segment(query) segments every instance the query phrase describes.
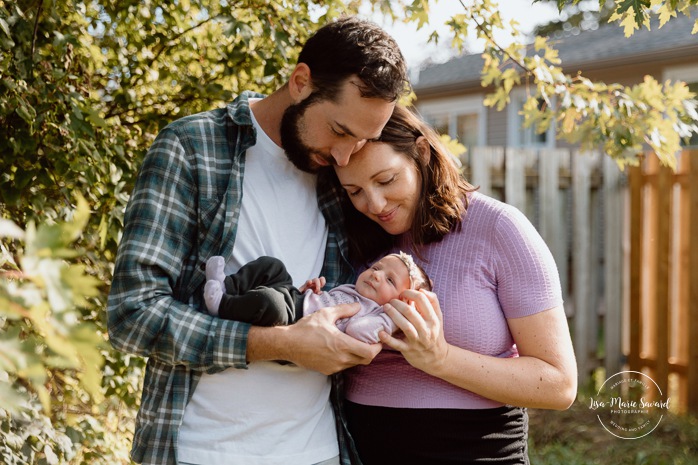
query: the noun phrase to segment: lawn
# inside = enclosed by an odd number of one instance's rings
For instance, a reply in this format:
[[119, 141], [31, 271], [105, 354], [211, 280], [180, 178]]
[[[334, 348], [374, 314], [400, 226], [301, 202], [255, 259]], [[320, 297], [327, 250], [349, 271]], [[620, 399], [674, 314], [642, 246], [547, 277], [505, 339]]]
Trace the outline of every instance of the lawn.
[[574, 405], [566, 411], [529, 410], [530, 424], [529, 440], [531, 465], [698, 465], [698, 419], [690, 416], [665, 415], [651, 434], [639, 439], [620, 439], [607, 432], [601, 425], [594, 412], [589, 409], [589, 397], [581, 393]]

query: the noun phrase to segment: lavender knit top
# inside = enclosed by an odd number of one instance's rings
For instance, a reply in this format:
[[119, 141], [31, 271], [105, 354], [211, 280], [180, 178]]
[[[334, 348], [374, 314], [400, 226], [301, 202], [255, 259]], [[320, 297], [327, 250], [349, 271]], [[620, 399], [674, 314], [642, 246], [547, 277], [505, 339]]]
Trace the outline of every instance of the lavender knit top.
[[[434, 282], [434, 291], [438, 296], [444, 319], [444, 334], [447, 342], [473, 352], [498, 357], [517, 357], [518, 353], [506, 319], [524, 317], [562, 305], [561, 289], [556, 265], [547, 246], [528, 219], [518, 209], [476, 192], [471, 194], [469, 207], [464, 217], [461, 230], [450, 233], [440, 242], [431, 244], [422, 250], [425, 260], [415, 259], [425, 270]], [[358, 366], [346, 371], [346, 398], [358, 404], [403, 408], [442, 408], [477, 409], [498, 407], [502, 404], [457, 387], [414, 368], [406, 362], [399, 352], [384, 350], [367, 366]], [[407, 238], [402, 238], [396, 249], [409, 250]]]

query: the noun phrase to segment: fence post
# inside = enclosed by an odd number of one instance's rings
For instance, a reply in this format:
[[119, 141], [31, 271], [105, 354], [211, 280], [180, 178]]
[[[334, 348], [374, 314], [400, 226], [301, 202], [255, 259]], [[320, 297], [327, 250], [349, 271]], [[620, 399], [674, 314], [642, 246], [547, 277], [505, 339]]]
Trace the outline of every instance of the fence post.
[[603, 166], [603, 183], [605, 212], [604, 219], [606, 227], [605, 254], [606, 259], [605, 268], [605, 326], [605, 365], [607, 376], [617, 373], [621, 370], [622, 362], [622, 333], [621, 329], [622, 317], [622, 251], [623, 201], [621, 185], [621, 174], [616, 162], [609, 157], [604, 157]]

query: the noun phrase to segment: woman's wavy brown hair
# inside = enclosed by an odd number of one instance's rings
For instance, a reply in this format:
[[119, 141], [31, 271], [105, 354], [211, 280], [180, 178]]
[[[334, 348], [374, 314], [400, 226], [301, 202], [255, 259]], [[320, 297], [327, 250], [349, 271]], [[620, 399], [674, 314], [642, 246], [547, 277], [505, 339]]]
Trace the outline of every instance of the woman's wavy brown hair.
[[[420, 196], [421, 201], [417, 207], [414, 220], [410, 232], [415, 254], [420, 256], [419, 250], [420, 246], [439, 241], [448, 233], [460, 227], [463, 216], [468, 206], [468, 193], [477, 189], [462, 177], [454, 159], [441, 141], [437, 133], [416, 114], [404, 106], [396, 105], [394, 112], [383, 130], [379, 140], [371, 143], [387, 143], [396, 151], [407, 157], [415, 166], [421, 177]], [[369, 219], [354, 208], [345, 191], [342, 196], [342, 204], [345, 216], [345, 228], [348, 235], [351, 261], [364, 264], [376, 258], [392, 246], [396, 237], [388, 234], [376, 223]], [[423, 135], [429, 146], [429, 157], [422, 156], [416, 141]]]

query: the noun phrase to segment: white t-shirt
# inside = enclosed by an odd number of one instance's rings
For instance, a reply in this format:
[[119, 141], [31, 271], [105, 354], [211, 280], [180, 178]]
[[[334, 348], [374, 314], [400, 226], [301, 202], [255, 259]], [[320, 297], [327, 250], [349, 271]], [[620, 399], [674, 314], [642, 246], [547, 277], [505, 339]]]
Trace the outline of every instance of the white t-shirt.
[[[178, 442], [178, 460], [195, 464], [216, 465], [307, 465], [320, 462], [339, 455], [333, 412], [329, 400], [330, 382], [327, 376], [292, 365], [283, 365], [273, 362], [254, 362], [246, 369], [228, 369], [220, 373], [202, 376], [185, 411]], [[257, 143], [246, 152], [241, 213], [232, 257], [226, 265], [226, 275], [235, 272], [243, 265], [263, 255], [272, 256], [283, 261], [298, 287], [308, 279], [320, 275], [327, 239], [327, 227], [317, 204], [316, 177], [296, 169], [283, 152], [264, 132], [253, 117], [253, 123], [257, 133]]]

